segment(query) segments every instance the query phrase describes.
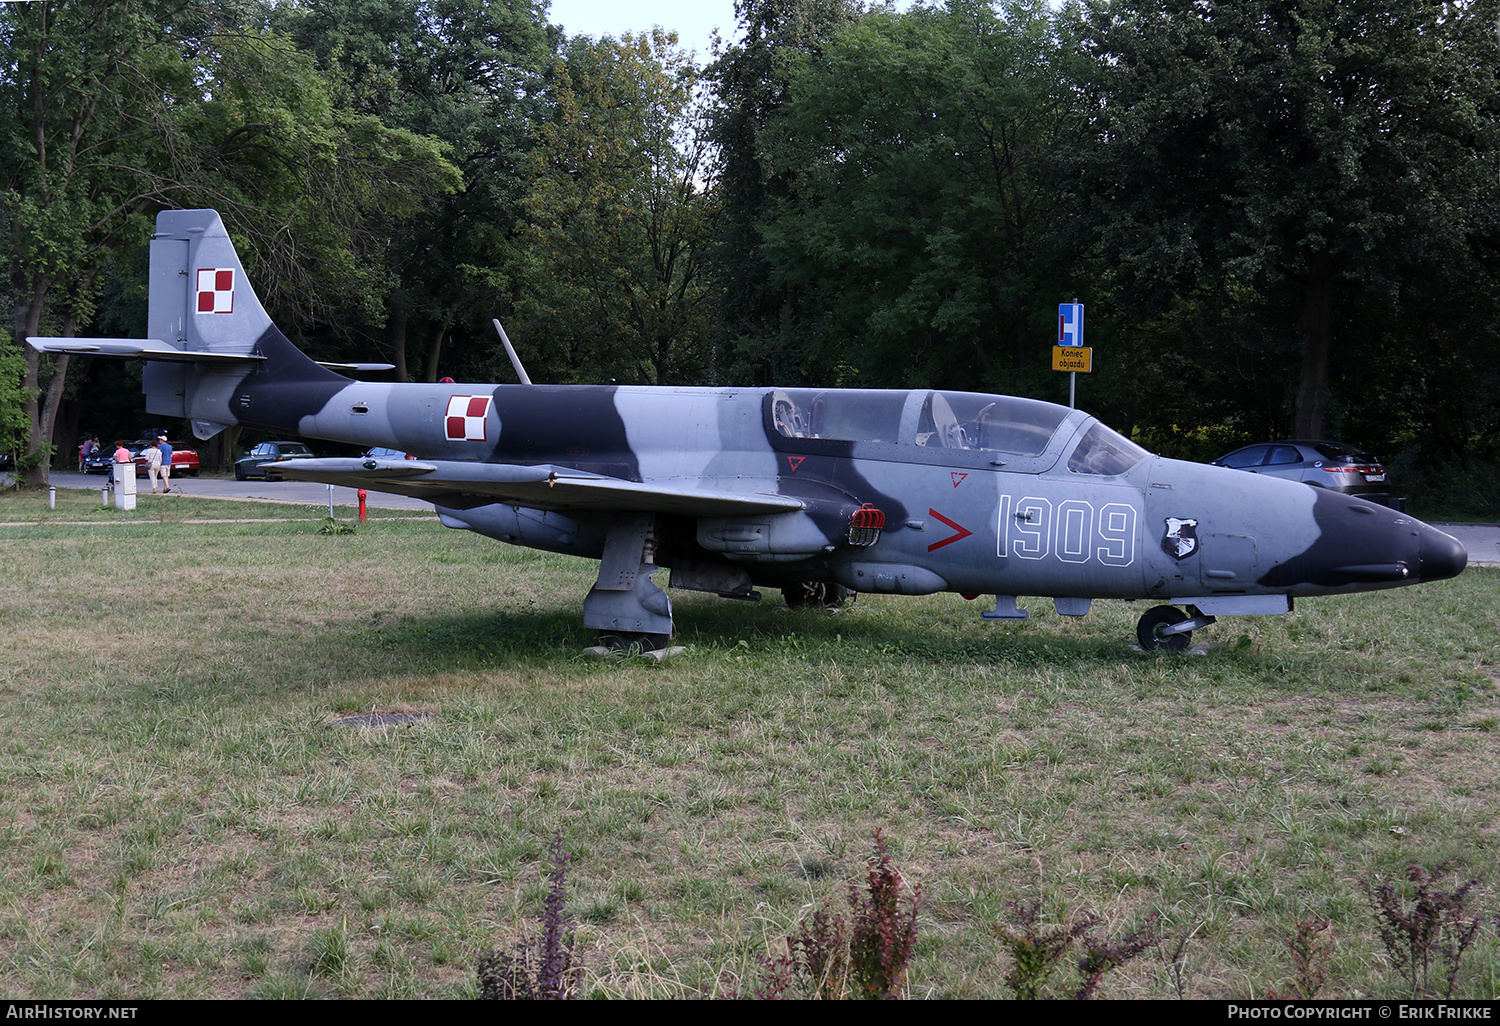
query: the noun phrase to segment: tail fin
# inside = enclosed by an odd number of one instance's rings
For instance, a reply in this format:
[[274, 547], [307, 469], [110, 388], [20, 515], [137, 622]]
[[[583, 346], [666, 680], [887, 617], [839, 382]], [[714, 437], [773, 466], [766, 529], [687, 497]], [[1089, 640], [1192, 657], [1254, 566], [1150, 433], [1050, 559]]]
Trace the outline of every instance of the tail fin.
[[[42, 351], [146, 358], [143, 384], [148, 413], [191, 420], [196, 435], [205, 440], [232, 423], [295, 431], [300, 418], [319, 409], [323, 400], [350, 382], [305, 356], [276, 327], [256, 296], [218, 213], [210, 209], [161, 211], [157, 218], [157, 231], [151, 242], [147, 339], [28, 338], [28, 343]], [[362, 369], [389, 365], [350, 365]]]
[[[297, 418], [311, 410], [291, 395], [275, 393], [288, 386], [310, 385], [324, 395], [346, 385], [348, 380], [318, 365], [293, 345], [272, 322], [253, 289], [218, 213], [211, 209], [161, 211], [151, 245], [148, 333], [184, 354], [178, 360], [149, 358], [143, 381], [149, 413], [192, 420], [195, 435], [207, 439], [229, 424], [243, 423], [272, 428], [294, 428]], [[279, 386], [273, 393], [261, 390], [264, 385]]]

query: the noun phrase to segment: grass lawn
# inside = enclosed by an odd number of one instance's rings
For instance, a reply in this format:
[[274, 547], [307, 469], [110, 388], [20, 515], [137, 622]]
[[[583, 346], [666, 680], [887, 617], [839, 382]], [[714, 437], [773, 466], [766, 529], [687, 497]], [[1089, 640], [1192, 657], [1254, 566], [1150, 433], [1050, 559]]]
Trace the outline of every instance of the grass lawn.
[[[1402, 878], [1407, 864], [1448, 865], [1444, 886], [1479, 877], [1467, 907], [1490, 918], [1464, 959], [1455, 994], [1492, 1001], [1500, 991], [1497, 884], [1500, 571], [1477, 569], [1433, 586], [1301, 603], [1290, 617], [1229, 618], [1197, 635], [1208, 655], [1145, 654], [1130, 647], [1140, 603], [1100, 602], [1085, 620], [1062, 618], [1036, 598], [1028, 622], [997, 627], [957, 596], [867, 597], [836, 617], [674, 591], [682, 655], [661, 665], [590, 661], [579, 612], [595, 566], [442, 529], [434, 519], [381, 510], [354, 535], [322, 535], [324, 508], [145, 497], [134, 514], [97, 510], [97, 493], [60, 491], [55, 514], [35, 492], [1, 497], [0, 540], [0, 991], [13, 998], [470, 997], [478, 953], [537, 932], [555, 831], [573, 852], [566, 887], [588, 996], [718, 997], [754, 989], [761, 956], [782, 953], [785, 935], [827, 898], [842, 909], [880, 828], [905, 879], [923, 887], [918, 944], [907, 984], [910, 997], [1004, 997], [1010, 962], [995, 934], [1013, 900], [1041, 900], [1043, 922], [1056, 927], [1094, 913], [1116, 935], [1154, 918], [1166, 941], [1105, 978], [1103, 997], [1252, 997], [1294, 988], [1288, 938], [1304, 922], [1330, 920], [1334, 941], [1320, 997], [1410, 997], [1380, 938], [1362, 885]], [[406, 726], [358, 727], [341, 718], [375, 711], [423, 714]], [[1071, 992], [1069, 971], [1058, 971], [1050, 992]]]

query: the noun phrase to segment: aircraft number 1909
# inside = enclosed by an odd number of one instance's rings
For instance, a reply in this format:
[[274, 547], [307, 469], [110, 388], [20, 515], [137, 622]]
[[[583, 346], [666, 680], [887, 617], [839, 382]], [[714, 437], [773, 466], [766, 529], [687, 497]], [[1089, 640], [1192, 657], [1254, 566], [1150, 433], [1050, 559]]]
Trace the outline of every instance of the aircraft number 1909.
[[1103, 565], [1125, 567], [1134, 563], [1138, 509], [1131, 504], [1115, 502], [1096, 507], [1094, 503], [1076, 499], [1055, 503], [1043, 497], [1029, 496], [1017, 499], [1007, 493], [999, 497], [997, 532], [997, 556], [1004, 559], [1012, 554], [1021, 559], [1040, 560], [1052, 555], [1066, 563], [1083, 564], [1096, 557]]

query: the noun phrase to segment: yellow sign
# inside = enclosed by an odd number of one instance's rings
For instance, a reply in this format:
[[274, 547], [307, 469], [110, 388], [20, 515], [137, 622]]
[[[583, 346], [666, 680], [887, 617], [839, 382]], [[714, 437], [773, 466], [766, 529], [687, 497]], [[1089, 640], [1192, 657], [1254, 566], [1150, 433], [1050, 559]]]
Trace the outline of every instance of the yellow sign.
[[1052, 369], [1056, 371], [1065, 371], [1085, 373], [1090, 373], [1092, 368], [1092, 347], [1083, 347], [1053, 346]]

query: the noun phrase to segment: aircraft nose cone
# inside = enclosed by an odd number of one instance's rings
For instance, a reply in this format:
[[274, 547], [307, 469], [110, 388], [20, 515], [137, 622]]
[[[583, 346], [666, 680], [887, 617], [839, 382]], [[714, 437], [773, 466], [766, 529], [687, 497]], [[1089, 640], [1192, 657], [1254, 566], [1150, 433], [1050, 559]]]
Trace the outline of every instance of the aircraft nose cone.
[[1467, 562], [1467, 554], [1463, 545], [1455, 538], [1434, 528], [1429, 527], [1421, 533], [1418, 576], [1421, 581], [1433, 581], [1455, 577], [1464, 570]]
[[1462, 572], [1467, 562], [1467, 553], [1459, 540], [1413, 518], [1360, 499], [1318, 490], [1313, 511], [1320, 532], [1312, 545], [1273, 565], [1260, 579], [1260, 584], [1278, 589], [1304, 585], [1337, 590], [1367, 590], [1452, 578]]

